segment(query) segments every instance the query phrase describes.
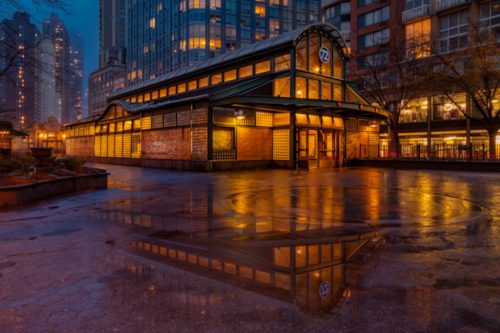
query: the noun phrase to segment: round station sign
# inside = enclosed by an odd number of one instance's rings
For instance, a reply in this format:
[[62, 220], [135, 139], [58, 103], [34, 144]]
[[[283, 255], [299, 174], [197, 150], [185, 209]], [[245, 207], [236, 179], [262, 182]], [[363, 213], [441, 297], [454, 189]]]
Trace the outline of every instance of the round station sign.
[[330, 53], [327, 47], [323, 46], [321, 46], [321, 48], [319, 50], [319, 58], [321, 62], [326, 64], [327, 63], [330, 61]]

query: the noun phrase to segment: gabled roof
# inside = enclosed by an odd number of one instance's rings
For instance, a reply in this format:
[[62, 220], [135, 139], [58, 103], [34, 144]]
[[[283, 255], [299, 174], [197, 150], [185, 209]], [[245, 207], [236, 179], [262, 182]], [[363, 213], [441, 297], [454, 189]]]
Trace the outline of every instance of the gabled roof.
[[347, 56], [346, 45], [339, 31], [333, 25], [325, 23], [314, 23], [285, 33], [275, 38], [257, 42], [249, 46], [232, 51], [191, 66], [187, 66], [178, 70], [159, 76], [152, 80], [146, 80], [142, 82], [117, 91], [110, 96], [110, 99], [153, 85], [166, 81], [172, 80], [190, 74], [223, 64], [227, 62], [232, 61], [265, 51], [274, 49], [287, 44], [295, 44], [300, 36], [306, 31], [312, 29], [317, 29], [323, 31], [331, 36], [340, 47], [341, 54], [345, 59]]

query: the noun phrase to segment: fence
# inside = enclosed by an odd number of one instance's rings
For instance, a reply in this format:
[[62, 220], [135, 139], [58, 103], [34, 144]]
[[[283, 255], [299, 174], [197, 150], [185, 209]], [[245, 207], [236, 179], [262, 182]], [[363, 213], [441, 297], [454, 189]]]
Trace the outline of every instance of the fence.
[[[488, 160], [489, 154], [489, 149], [488, 144], [484, 143], [466, 145], [464, 144], [453, 145], [445, 144], [437, 144], [431, 145], [429, 153], [426, 145], [420, 144], [404, 144], [400, 145], [400, 152], [398, 157], [392, 155], [389, 151], [387, 146], [373, 145], [360, 145], [356, 154], [351, 155], [350, 158], [369, 159], [375, 158], [380, 159], [393, 159], [428, 160]], [[496, 157], [500, 159], [500, 144], [496, 144]]]

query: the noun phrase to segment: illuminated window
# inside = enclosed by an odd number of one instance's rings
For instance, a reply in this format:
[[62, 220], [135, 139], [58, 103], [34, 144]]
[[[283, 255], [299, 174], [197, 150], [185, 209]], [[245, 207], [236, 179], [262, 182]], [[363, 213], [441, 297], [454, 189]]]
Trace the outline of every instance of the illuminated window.
[[123, 131], [123, 122], [118, 122], [116, 125], [116, 131], [120, 132]]
[[181, 0], [179, 4], [179, 8], [180, 12], [184, 12], [186, 9], [186, 0]]
[[279, 78], [274, 80], [273, 91], [273, 96], [276, 97], [290, 97], [290, 79], [289, 77], [285, 77], [283, 78]]
[[425, 57], [430, 55], [430, 41], [431, 19], [430, 18], [409, 24], [405, 26], [406, 40], [406, 52], [409, 57], [414, 57], [418, 58]]
[[138, 104], [139, 103], [143, 102], [143, 95], [138, 95], [137, 100]]
[[138, 97], [134, 96], [130, 98], [130, 102], [132, 103], [136, 103], [137, 102], [137, 98]]
[[429, 109], [429, 103], [427, 97], [422, 98], [410, 100], [406, 103], [405, 108], [401, 110], [400, 117], [399, 119], [400, 123], [423, 122], [427, 122], [428, 115]]
[[319, 99], [319, 81], [317, 80], [312, 79], [308, 79], [308, 98], [311, 99]]
[[459, 93], [461, 94], [456, 94], [448, 96], [434, 96], [432, 106], [432, 120], [456, 120], [465, 118], [463, 112], [467, 112], [467, 108], [466, 97], [465, 93]]
[[145, 95], [144, 93], [144, 102], [146, 102], [150, 101], [150, 96], [151, 98], [150, 93], [146, 93]]
[[220, 49], [221, 47], [221, 42], [220, 38], [211, 38], [210, 41], [210, 49], [213, 50]]
[[210, 8], [211, 10], [220, 9], [221, 7], [221, 0], [210, 0]]
[[211, 85], [216, 85], [221, 83], [222, 81], [222, 73], [219, 73], [211, 75]]
[[255, 74], [259, 74], [267, 72], [271, 71], [270, 70], [270, 60], [265, 60], [267, 61], [260, 62], [255, 64]]
[[125, 131], [130, 130], [131, 130], [132, 126], [132, 121], [130, 120], [126, 121], [124, 123], [124, 129]]
[[297, 45], [296, 50], [296, 68], [299, 69], [303, 70], [307, 70], [307, 40], [306, 38], [302, 38]]
[[159, 94], [160, 98], [166, 97], [167, 95], [167, 90], [168, 89], [164, 88], [160, 90]]
[[235, 147], [233, 142], [234, 138], [233, 129], [219, 128], [214, 128], [213, 131], [213, 149], [216, 150], [231, 150]]
[[188, 89], [189, 91], [197, 89], [197, 81], [195, 80], [191, 80], [193, 81], [189, 81], [188, 84]]
[[192, 49], [205, 49], [206, 45], [206, 38], [204, 37], [191, 37], [189, 40], [189, 48]]
[[180, 83], [182, 84], [178, 84], [177, 87], [177, 93], [182, 93], [186, 91], [186, 83]]
[[332, 98], [332, 84], [328, 82], [321, 82], [321, 99], [324, 100], [331, 100]]
[[133, 120], [133, 129], [136, 130], [140, 129], [141, 127], [141, 121], [140, 119], [137, 119]]
[[109, 131], [110, 133], [114, 133], [116, 129], [116, 124], [114, 123], [110, 123], [109, 126]]
[[206, 6], [206, 1], [204, 0], [189, 0], [189, 8], [194, 9], [198, 9], [205, 8]]
[[208, 76], [201, 78], [199, 80], [198, 86], [199, 84], [199, 88], [203, 88], [208, 86]]
[[152, 92], [151, 98], [154, 100], [158, 99], [158, 90], [156, 90]]
[[172, 86], [168, 88], [168, 95], [171, 96], [176, 94], [176, 86]]
[[334, 96], [334, 100], [339, 101], [343, 100], [342, 95], [343, 97], [342, 90], [342, 86], [339, 84], [334, 84], [334, 88], [333, 90]]
[[275, 6], [279, 6], [280, 4], [280, 0], [270, 0], [269, 3], [271, 5]]
[[149, 22], [149, 26], [151, 29], [155, 29], [156, 24], [155, 23], [155, 18], [153, 17], [154, 18], [150, 18]]
[[255, 14], [259, 16], [265, 17], [266, 13], [266, 9], [265, 5], [261, 4], [256, 4], [255, 7]]
[[285, 70], [290, 68], [290, 55], [288, 54], [284, 54], [286, 55], [279, 56], [275, 58], [275, 71]]
[[224, 82], [226, 82], [231, 81], [236, 79], [236, 69], [232, 69], [234, 70], [231, 70], [224, 72]]
[[238, 72], [239, 78], [241, 78], [248, 77], [253, 75], [253, 65], [247, 65], [249, 66], [244, 66], [239, 68]]
[[334, 64], [333, 62], [334, 68], [334, 77], [341, 78], [343, 78], [343, 63], [339, 53], [336, 49], [334, 52], [333, 58], [334, 56]]
[[296, 98], [306, 98], [307, 90], [307, 85], [306, 78], [300, 77], [296, 77], [296, 87], [295, 92]]
[[311, 72], [318, 73], [320, 72], [320, 68], [319, 49], [320, 48], [319, 41], [319, 34], [317, 33], [312, 33], [309, 37], [309, 53], [308, 57], [309, 61], [309, 71]]

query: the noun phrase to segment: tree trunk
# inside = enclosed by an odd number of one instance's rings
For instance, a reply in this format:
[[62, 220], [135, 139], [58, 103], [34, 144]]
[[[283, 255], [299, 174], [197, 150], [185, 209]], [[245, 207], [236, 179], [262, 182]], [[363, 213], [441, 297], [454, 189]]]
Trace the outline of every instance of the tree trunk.
[[389, 157], [392, 158], [399, 158], [400, 156], [400, 148], [399, 137], [399, 133], [398, 129], [393, 127], [389, 126]]
[[496, 159], [496, 138], [498, 129], [496, 128], [490, 128], [492, 129], [488, 129], [489, 143], [489, 159]]

